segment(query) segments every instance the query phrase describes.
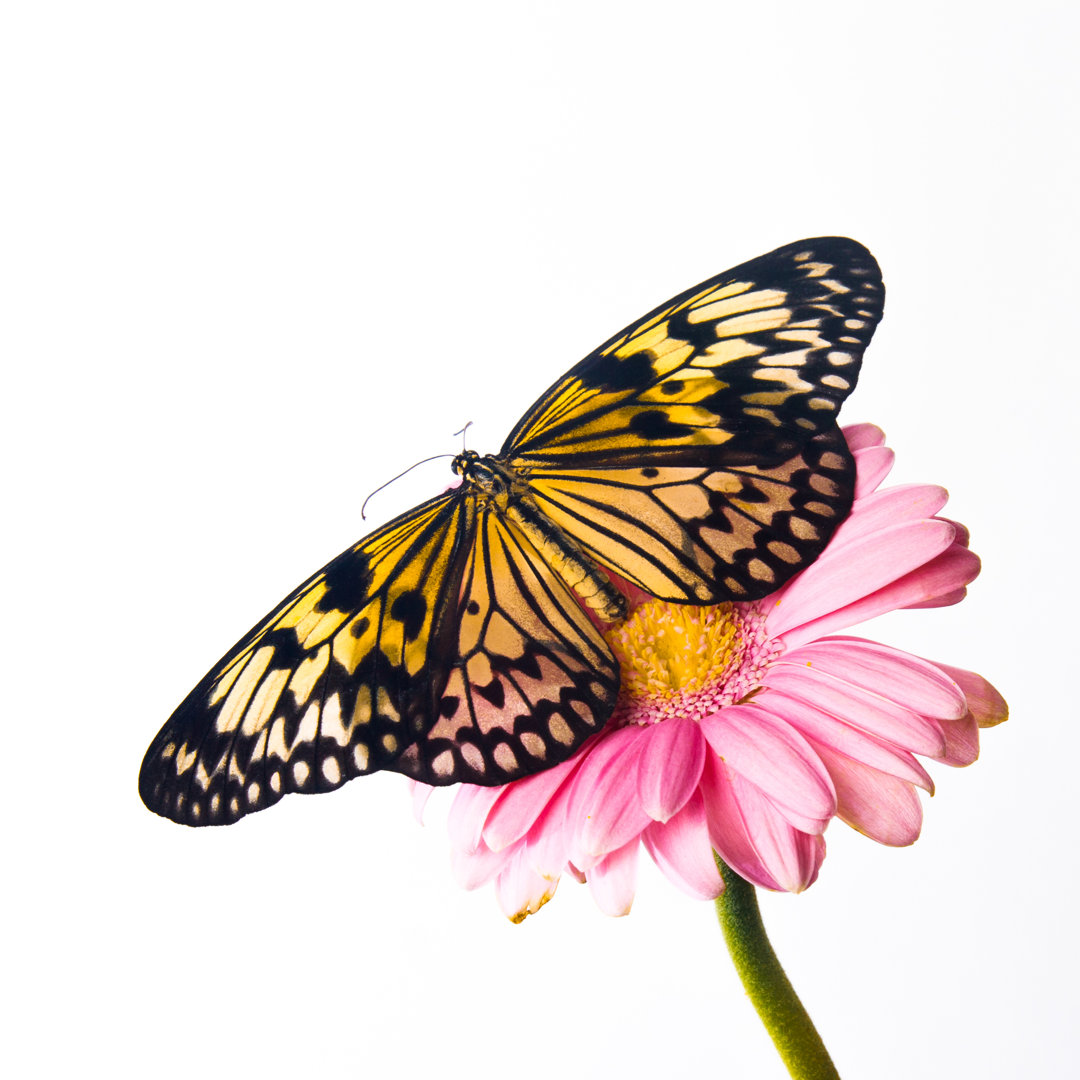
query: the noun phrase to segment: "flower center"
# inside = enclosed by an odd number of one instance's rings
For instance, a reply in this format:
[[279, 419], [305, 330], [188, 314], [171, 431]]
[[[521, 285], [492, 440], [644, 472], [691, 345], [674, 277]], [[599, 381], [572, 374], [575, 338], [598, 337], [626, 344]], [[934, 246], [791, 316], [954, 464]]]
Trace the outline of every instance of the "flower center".
[[651, 600], [637, 607], [627, 619], [605, 634], [621, 667], [620, 694], [611, 722], [618, 725], [656, 723], [676, 716], [698, 720], [744, 698], [760, 684], [764, 669], [781, 648], [766, 635], [764, 618], [751, 605], [732, 603], [702, 607]]

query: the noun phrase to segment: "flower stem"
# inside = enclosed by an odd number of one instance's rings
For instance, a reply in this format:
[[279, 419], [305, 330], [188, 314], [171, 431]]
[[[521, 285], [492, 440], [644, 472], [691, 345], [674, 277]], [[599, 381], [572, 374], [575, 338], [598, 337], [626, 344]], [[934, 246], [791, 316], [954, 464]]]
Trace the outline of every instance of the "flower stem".
[[796, 1080], [839, 1080], [839, 1076], [817, 1031], [790, 983], [768, 939], [760, 914], [754, 886], [738, 875], [716, 855], [717, 865], [726, 886], [715, 902], [725, 940], [744, 988], [792, 1077]]

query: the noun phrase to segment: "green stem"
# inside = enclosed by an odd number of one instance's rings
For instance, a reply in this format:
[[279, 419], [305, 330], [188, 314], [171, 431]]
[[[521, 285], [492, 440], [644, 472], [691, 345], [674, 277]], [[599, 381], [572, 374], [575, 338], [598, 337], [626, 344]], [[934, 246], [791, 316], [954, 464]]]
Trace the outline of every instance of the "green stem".
[[839, 1076], [817, 1031], [784, 972], [768, 939], [761, 917], [754, 887], [732, 870], [716, 855], [716, 861], [726, 887], [715, 902], [724, 937], [745, 990], [774, 1043], [791, 1076], [797, 1080], [839, 1080]]

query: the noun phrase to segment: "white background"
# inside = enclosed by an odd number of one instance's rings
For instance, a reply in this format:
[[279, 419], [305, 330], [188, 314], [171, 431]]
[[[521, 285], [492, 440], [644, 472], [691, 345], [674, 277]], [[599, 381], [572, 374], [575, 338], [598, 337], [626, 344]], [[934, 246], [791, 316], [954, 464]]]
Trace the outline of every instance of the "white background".
[[1075, 689], [1077, 220], [1075, 7], [1062, 4], [398, 3], [41, 3], [9, 4], [0, 27], [5, 578], [3, 739], [5, 1071], [9, 1076], [396, 1077], [709, 1076], [779, 1078], [785, 1073], [736, 982], [709, 904], [691, 902], [647, 866], [631, 917], [610, 920], [570, 881], [540, 915], [515, 928], [499, 914], [490, 889], [464, 894], [450, 879], [441, 800], [420, 828], [400, 777], [377, 775], [321, 799], [292, 799], [229, 830], [184, 830], [145, 811], [135, 789], [143, 749], [182, 696], [249, 625], [302, 578], [371, 527], [447, 484], [446, 461], [424, 467], [358, 511], [367, 492], [420, 457], [457, 448], [453, 433], [471, 418], [470, 446], [494, 452], [518, 415], [556, 376], [625, 323], [695, 281], [798, 237], [841, 232], [868, 243], [885, 270], [887, 311], [844, 419], [882, 424], [899, 456], [893, 479], [944, 482], [986, 568], [960, 607], [890, 615], [871, 630], [887, 641], [987, 674], [1011, 701], [1012, 721], [985, 734], [983, 759], [964, 772], [938, 768], [922, 837], [910, 850], [886, 850], [835, 823], [820, 881], [803, 896], [763, 896], [763, 910], [778, 950], [846, 1078], [1075, 1076], [1077, 694]]

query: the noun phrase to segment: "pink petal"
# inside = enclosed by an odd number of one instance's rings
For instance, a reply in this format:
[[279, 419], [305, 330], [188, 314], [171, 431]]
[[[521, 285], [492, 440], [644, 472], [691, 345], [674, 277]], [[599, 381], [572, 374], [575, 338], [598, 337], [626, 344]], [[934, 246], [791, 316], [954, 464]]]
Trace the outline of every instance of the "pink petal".
[[706, 750], [705, 741], [698, 724], [690, 720], [674, 718], [646, 727], [638, 762], [637, 781], [638, 794], [644, 811], [655, 821], [666, 822], [678, 812], [697, 789], [704, 763]]
[[646, 730], [638, 725], [630, 725], [610, 733], [598, 741], [581, 763], [569, 789], [568, 827], [574, 831], [570, 858], [582, 870], [589, 870], [599, 859], [635, 838], [651, 819], [642, 806], [637, 791], [637, 760]]
[[768, 631], [774, 638], [821, 616], [836, 611], [875, 592], [913, 570], [924, 565], [944, 551], [954, 542], [955, 529], [946, 522], [929, 520], [900, 523], [863, 538], [860, 544], [842, 548], [836, 553], [829, 547], [814, 563], [775, 594], [777, 603], [768, 614]]
[[710, 751], [703, 774], [703, 791], [710, 837], [714, 847], [727, 864], [748, 881], [770, 889], [800, 892], [815, 880], [824, 852], [824, 846], [819, 839], [793, 828], [767, 798], [753, 785], [727, 766], [714, 752]]
[[857, 637], [838, 636], [815, 641], [787, 654], [783, 660], [792, 663], [805, 663], [844, 681], [885, 697], [916, 713], [942, 719], [958, 719], [967, 713], [967, 705], [960, 687], [938, 667], [925, 660], [889, 646]]
[[544, 877], [555, 877], [564, 871], [569, 860], [570, 835], [566, 823], [567, 801], [564, 788], [543, 812], [526, 836], [526, 860], [534, 871]]
[[653, 822], [643, 831], [642, 840], [651, 857], [667, 878], [679, 888], [695, 899], [715, 899], [723, 889], [723, 883], [716, 865], [708, 832], [703, 798], [700, 792], [696, 790], [680, 811], [665, 823]]
[[970, 533], [966, 526], [956, 520], [945, 517], [941, 515], [937, 515], [936, 519], [946, 521], [956, 529], [956, 543], [963, 547], [970, 547]]
[[940, 759], [944, 764], [956, 767], [964, 767], [974, 762], [979, 757], [979, 726], [973, 714], [968, 713], [963, 719], [943, 723], [942, 727], [946, 741], [945, 751]]
[[856, 503], [850, 515], [837, 529], [829, 546], [830, 550], [861, 541], [864, 537], [904, 522], [930, 519], [944, 506], [948, 498], [948, 492], [940, 486], [921, 484], [908, 484], [876, 491]]
[[836, 811], [835, 794], [827, 773], [806, 739], [784, 721], [752, 704], [731, 706], [702, 720], [700, 726], [712, 750], [725, 762], [729, 769], [745, 778], [766, 795], [792, 825], [807, 833], [821, 832]]
[[799, 700], [811, 704], [851, 725], [884, 739], [903, 749], [931, 757], [939, 755], [944, 749], [944, 737], [939, 726], [933, 719], [921, 716], [883, 697], [810, 666], [786, 663], [782, 660], [771, 664], [765, 678], [766, 687], [774, 687]]
[[587, 872], [587, 880], [594, 900], [605, 914], [616, 917], [629, 914], [634, 897], [636, 886], [639, 843], [636, 836], [632, 841], [610, 853]]
[[501, 910], [515, 923], [520, 922], [528, 915], [537, 912], [554, 894], [558, 884], [558, 878], [551, 879], [545, 878], [534, 872], [525, 861], [519, 848], [507, 867], [499, 874], [495, 884], [496, 897]]
[[992, 727], [1008, 719], [1008, 706], [1001, 694], [983, 677], [973, 672], [943, 664], [936, 664], [939, 668], [957, 682], [965, 696], [968, 708], [981, 728]]
[[854, 453], [867, 447], [882, 446], [885, 441], [885, 435], [882, 429], [875, 425], [868, 423], [857, 423], [844, 426], [841, 430], [850, 450]]
[[512, 860], [513, 850], [494, 852], [481, 842], [473, 852], [467, 852], [456, 846], [452, 846], [450, 855], [451, 871], [456, 882], [465, 889], [474, 889], [490, 881]]
[[448, 815], [448, 831], [453, 846], [469, 853], [476, 851], [481, 842], [483, 826], [491, 807], [504, 791], [504, 787], [484, 787], [468, 784], [461, 784], [458, 789]]
[[423, 815], [428, 800], [434, 790], [432, 786], [409, 778], [408, 782], [411, 793], [413, 814], [415, 819], [419, 824], [423, 825]]
[[[977, 556], [961, 546], [953, 544], [939, 556], [865, 597], [802, 623], [783, 633], [783, 643], [790, 649], [807, 641], [899, 608], [923, 604], [955, 590], [978, 576], [980, 565]], [[773, 613], [769, 613], [770, 634], [773, 630]], [[775, 594], [783, 601], [784, 589]]]
[[784, 890], [765, 865], [755, 849], [741, 808], [736, 800], [722, 761], [710, 750], [707, 756], [701, 784], [709, 836], [712, 846], [728, 866], [745, 879], [756, 885], [776, 891]]
[[931, 777], [910, 753], [848, 724], [818, 708], [816, 704], [799, 700], [770, 687], [754, 700], [758, 707], [781, 717], [802, 732], [819, 753], [822, 744], [877, 769], [891, 774], [925, 789], [932, 794], [934, 789]]
[[496, 851], [515, 842], [527, 833], [550, 803], [555, 794], [577, 768], [585, 750], [581, 750], [570, 759], [549, 769], [506, 785], [501, 789], [503, 794], [493, 805], [483, 825], [483, 840]]
[[839, 805], [838, 816], [856, 830], [881, 843], [891, 846], [905, 846], [915, 842], [921, 829], [922, 811], [917, 793], [910, 784], [831, 750], [823, 749], [822, 756], [836, 787]]
[[906, 609], [926, 609], [952, 606], [962, 601], [967, 596], [967, 588], [963, 587], [922, 602], [902, 605]]
[[895, 460], [895, 452], [884, 446], [878, 446], [853, 451], [856, 467], [855, 499], [859, 499], [874, 491], [891, 471]]

